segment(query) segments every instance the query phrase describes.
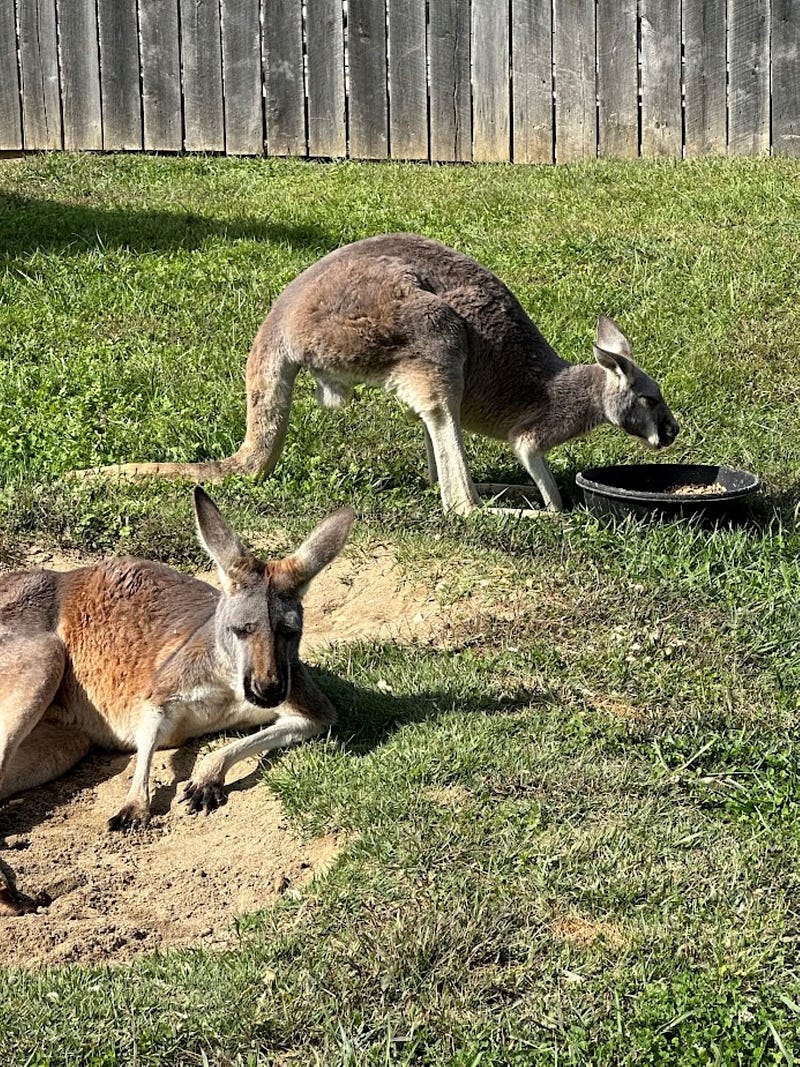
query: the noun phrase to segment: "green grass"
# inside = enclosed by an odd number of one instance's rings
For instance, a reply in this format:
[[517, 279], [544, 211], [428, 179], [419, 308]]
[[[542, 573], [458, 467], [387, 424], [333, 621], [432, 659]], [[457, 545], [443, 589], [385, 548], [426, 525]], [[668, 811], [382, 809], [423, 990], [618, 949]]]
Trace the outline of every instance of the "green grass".
[[[335, 869], [296, 898], [240, 922], [241, 943], [235, 951], [157, 954], [125, 967], [0, 973], [0, 1062], [11, 1064], [395, 1064], [473, 1067], [539, 1064], [783, 1064], [800, 1055], [800, 831], [797, 742], [800, 659], [800, 303], [800, 165], [784, 161], [723, 161], [679, 164], [607, 163], [562, 168], [401, 166], [61, 155], [0, 162], [0, 554], [11, 563], [32, 543], [90, 551], [137, 551], [187, 567], [198, 562], [186, 486], [73, 484], [61, 477], [73, 467], [131, 459], [190, 459], [229, 454], [244, 434], [243, 371], [248, 345], [273, 298], [296, 273], [332, 247], [375, 232], [407, 229], [440, 238], [483, 261], [506, 279], [565, 358], [588, 361], [596, 313], [613, 313], [634, 340], [636, 357], [660, 381], [683, 431], [665, 459], [726, 462], [758, 471], [766, 491], [748, 527], [710, 532], [686, 525], [608, 527], [577, 508], [556, 523], [443, 519], [436, 494], [425, 487], [421, 435], [383, 393], [363, 394], [340, 413], [318, 411], [307, 382], [298, 391], [287, 447], [275, 475], [261, 485], [233, 478], [214, 493], [234, 521], [283, 547], [330, 507], [353, 502], [363, 543], [390, 539], [411, 575], [439, 574], [445, 605], [479, 590], [486, 611], [456, 624], [450, 648], [353, 645], [324, 654], [322, 680], [342, 712], [336, 734], [273, 760], [264, 778], [308, 834], [337, 827], [350, 841]], [[607, 428], [553, 452], [552, 467], [568, 499], [575, 471], [589, 464], [640, 459], [638, 446]], [[473, 472], [481, 480], [522, 477], [506, 447], [475, 439], [467, 444]]]

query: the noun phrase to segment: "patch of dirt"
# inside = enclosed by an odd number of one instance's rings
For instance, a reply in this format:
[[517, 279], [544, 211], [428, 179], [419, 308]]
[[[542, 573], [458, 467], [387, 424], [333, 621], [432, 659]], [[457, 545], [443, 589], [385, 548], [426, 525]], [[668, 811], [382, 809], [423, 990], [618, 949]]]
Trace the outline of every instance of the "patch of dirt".
[[359, 558], [339, 557], [314, 580], [305, 599], [303, 652], [325, 644], [367, 640], [405, 642], [436, 639], [443, 625], [443, 618], [434, 592], [422, 582], [406, 581], [392, 551], [386, 546], [378, 546]]
[[590, 698], [590, 706], [613, 717], [636, 723], [644, 722], [647, 717], [644, 710], [635, 706], [615, 695], [601, 695]]
[[[271, 905], [285, 892], [297, 892], [334, 860], [342, 843], [335, 835], [305, 842], [291, 829], [278, 801], [260, 783], [252, 759], [236, 766], [229, 782], [227, 805], [209, 816], [190, 816], [178, 798], [194, 764], [199, 744], [155, 754], [151, 779], [154, 816], [149, 828], [128, 834], [109, 834], [105, 822], [122, 804], [133, 772], [133, 757], [94, 752], [70, 775], [0, 805], [0, 859], [13, 873], [20, 893], [42, 902], [36, 912], [13, 918], [0, 916], [0, 966], [36, 967], [75, 962], [119, 963], [143, 952], [195, 944], [219, 948], [236, 942], [236, 917]], [[444, 623], [433, 592], [422, 583], [405, 581], [390, 548], [380, 547], [335, 561], [313, 584], [306, 599], [304, 653], [326, 644], [362, 640], [435, 640]], [[32, 552], [25, 564], [64, 570], [81, 565], [80, 559]]]
[[598, 942], [602, 942], [613, 948], [620, 948], [624, 946], [625, 939], [621, 929], [614, 923], [590, 920], [576, 913], [571, 913], [554, 920], [552, 926], [553, 932], [557, 937], [576, 944], [582, 947], [588, 947]]
[[298, 890], [333, 862], [342, 843], [334, 834], [305, 843], [289, 827], [278, 800], [259, 784], [252, 759], [233, 769], [228, 803], [211, 815], [191, 816], [177, 799], [194, 763], [197, 745], [156, 754], [153, 766], [154, 816], [149, 827], [126, 834], [109, 834], [104, 824], [122, 803], [132, 776], [133, 758], [99, 753], [91, 755], [69, 776], [6, 802], [2, 816], [5, 844], [1, 857], [14, 873], [19, 891], [44, 903], [35, 913], [0, 919], [0, 965], [30, 967], [77, 962], [122, 962], [142, 952], [194, 944], [221, 948], [237, 940], [235, 917], [269, 906], [285, 892]]

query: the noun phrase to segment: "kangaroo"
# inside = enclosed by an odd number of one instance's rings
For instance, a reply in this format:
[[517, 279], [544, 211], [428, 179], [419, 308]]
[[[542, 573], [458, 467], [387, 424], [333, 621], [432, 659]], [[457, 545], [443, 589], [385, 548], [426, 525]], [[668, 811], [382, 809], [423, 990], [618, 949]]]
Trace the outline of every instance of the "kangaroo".
[[[193, 497], [199, 539], [217, 567], [223, 591], [160, 564], [133, 558], [115, 558], [66, 573], [41, 570], [11, 574], [0, 579], [0, 799], [43, 784], [72, 768], [94, 746], [137, 753], [132, 783], [122, 808], [107, 821], [111, 831], [147, 824], [150, 814], [149, 774], [153, 752], [213, 731], [252, 726], [265, 727], [208, 755], [198, 764], [183, 796], [191, 812], [211, 811], [225, 802], [224, 781], [231, 766], [246, 757], [291, 744], [324, 731], [335, 721], [335, 710], [297, 656], [303, 623], [302, 598], [310, 582], [342, 549], [353, 522], [353, 509], [344, 508], [328, 516], [291, 555], [276, 561], [261, 561], [246, 548], [207, 494], [198, 486]], [[0, 872], [0, 911], [19, 911], [14, 889]]]
[[655, 381], [633, 363], [630, 342], [612, 318], [601, 315], [597, 322], [594, 365], [570, 365], [555, 352], [508, 288], [487, 268], [444, 244], [408, 233], [369, 237], [329, 253], [294, 279], [277, 298], [253, 342], [246, 370], [247, 426], [244, 442], [234, 456], [218, 461], [195, 463], [136, 463], [100, 468], [101, 472], [130, 476], [157, 475], [213, 479], [240, 472], [267, 477], [278, 460], [286, 434], [295, 377], [304, 368], [316, 379], [318, 400], [323, 406], [338, 407], [350, 397], [354, 384], [365, 383], [392, 390], [423, 424], [429, 482], [439, 482], [443, 509], [468, 514], [481, 503], [468, 469], [462, 441], [462, 429], [509, 442], [550, 510], [561, 511], [562, 497], [544, 458], [551, 448], [609, 422], [656, 449], [671, 445], [680, 430]]

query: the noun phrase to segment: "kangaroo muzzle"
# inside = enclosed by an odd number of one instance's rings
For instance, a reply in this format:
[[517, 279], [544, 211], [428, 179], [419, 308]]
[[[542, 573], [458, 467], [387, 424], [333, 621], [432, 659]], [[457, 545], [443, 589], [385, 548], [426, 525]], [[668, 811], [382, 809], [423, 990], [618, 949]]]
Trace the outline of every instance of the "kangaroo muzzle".
[[266, 708], [275, 707], [284, 702], [288, 695], [289, 691], [288, 681], [262, 681], [255, 678], [251, 675], [244, 679], [244, 694], [246, 699], [257, 707]]
[[678, 424], [673, 417], [663, 423], [659, 428], [658, 441], [658, 448], [665, 448], [670, 446], [675, 440], [678, 435], [680, 429]]

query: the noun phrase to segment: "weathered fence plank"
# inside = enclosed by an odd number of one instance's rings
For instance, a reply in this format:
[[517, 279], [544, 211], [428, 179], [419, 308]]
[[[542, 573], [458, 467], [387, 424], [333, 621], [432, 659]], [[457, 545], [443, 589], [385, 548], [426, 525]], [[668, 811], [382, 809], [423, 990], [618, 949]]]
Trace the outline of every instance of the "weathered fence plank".
[[264, 73], [267, 112], [266, 120], [268, 155], [307, 155], [303, 55], [302, 0], [265, 0], [262, 6], [263, 13]]
[[18, 5], [19, 54], [21, 78], [23, 138], [25, 148], [32, 149], [62, 148], [62, 133], [55, 0], [27, 0]]
[[595, 40], [595, 12], [593, 0], [554, 0], [554, 37], [556, 162], [568, 162], [596, 156], [597, 147], [596, 118]]
[[794, 0], [773, 0], [772, 17], [773, 21], [772, 32], [772, 126], [773, 150], [778, 154], [795, 156], [800, 154], [800, 5]]
[[598, 111], [598, 151], [600, 155], [627, 158], [636, 157], [639, 151], [638, 118], [637, 0], [598, 0], [597, 9]]
[[190, 151], [223, 151], [225, 147], [222, 70], [220, 13], [218, 0], [184, 0], [180, 5], [181, 54], [183, 73], [184, 134], [184, 147]]
[[756, 155], [769, 151], [769, 53], [768, 0], [729, 0], [728, 43], [729, 67], [729, 123], [728, 150], [730, 154]]
[[457, 0], [439, 0], [429, 8], [428, 44], [430, 89], [430, 159], [444, 161], [469, 161], [472, 156], [470, 63], [470, 30], [469, 5]]
[[0, 149], [216, 150], [231, 153], [335, 157], [560, 162], [603, 156], [698, 156], [711, 153], [800, 155], [800, 0], [0, 0]]
[[347, 151], [345, 111], [343, 16], [341, 0], [307, 0], [306, 11], [308, 80], [307, 89], [309, 154], [313, 156], [345, 156]]
[[143, 144], [142, 113], [137, 11], [136, 0], [97, 0], [98, 10], [103, 138], [103, 145], [106, 150], [122, 150], [141, 149]]
[[684, 139], [686, 157], [692, 157], [715, 152], [724, 153], [726, 144], [727, 109], [726, 34], [726, 0], [683, 0], [683, 29], [685, 64], [684, 71], [685, 87]]
[[554, 158], [553, 96], [552, 13], [550, 0], [512, 0], [511, 29], [512, 51], [513, 161], [528, 163], [552, 163]]
[[425, 0], [390, 0], [387, 7], [388, 25], [388, 67], [390, 154], [395, 159], [428, 159], [428, 101], [427, 90], [426, 17]]
[[350, 153], [360, 158], [386, 158], [388, 154], [388, 109], [386, 73], [387, 67], [386, 16], [384, 0], [348, 0], [349, 90], [348, 108]]
[[640, 0], [641, 60], [641, 155], [646, 156], [667, 156], [680, 158], [682, 149], [681, 62], [681, 33], [680, 0]]
[[103, 147], [97, 14], [95, 0], [58, 0], [57, 8], [61, 65], [61, 84], [64, 149], [99, 149]]
[[228, 154], [262, 154], [264, 147], [262, 96], [262, 69], [259, 18], [259, 0], [223, 0], [221, 8], [221, 35], [224, 105], [225, 149]]
[[14, 0], [0, 0], [0, 150], [22, 148], [22, 132], [16, 25]]
[[177, 0], [139, 0], [139, 21], [143, 95], [144, 147], [149, 150], [180, 151], [182, 147], [182, 109], [180, 75], [179, 34]]
[[511, 157], [510, 128], [509, 13], [507, 3], [499, 3], [495, 0], [472, 0], [472, 40], [480, 44], [472, 50], [473, 85], [473, 158], [477, 161], [508, 161]]

